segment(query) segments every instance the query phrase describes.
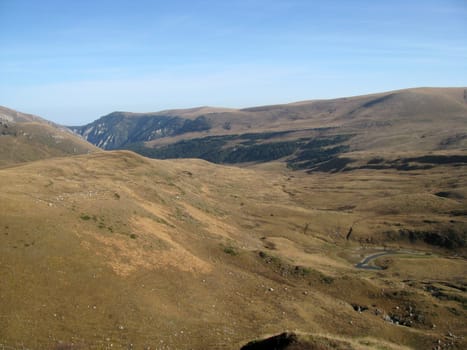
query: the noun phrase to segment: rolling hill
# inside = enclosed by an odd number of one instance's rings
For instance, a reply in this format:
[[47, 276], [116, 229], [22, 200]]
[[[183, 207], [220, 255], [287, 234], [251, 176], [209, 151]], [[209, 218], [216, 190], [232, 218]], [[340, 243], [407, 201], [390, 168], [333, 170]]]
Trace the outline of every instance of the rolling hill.
[[379, 158], [379, 166], [394, 167], [395, 156], [412, 158], [432, 152], [450, 153], [467, 150], [467, 88], [417, 88], [370, 95], [330, 100], [308, 101], [283, 105], [266, 106], [236, 110], [219, 110], [208, 108], [141, 114], [115, 112], [99, 119], [89, 125], [71, 128], [93, 144], [106, 149], [128, 149], [153, 158], [199, 158], [222, 164], [239, 164], [267, 162], [273, 160], [285, 161], [292, 169], [305, 169], [313, 171], [350, 169], [363, 166], [374, 166], [375, 158]]
[[[138, 349], [142, 348], [179, 349], [238, 349], [251, 341], [289, 330], [299, 333], [303, 343], [347, 349], [425, 349], [440, 345], [455, 349], [465, 348], [466, 253], [465, 246], [467, 181], [464, 168], [446, 164], [423, 170], [365, 169], [331, 174], [294, 172], [277, 163], [264, 168], [248, 169], [216, 165], [200, 160], [151, 160], [127, 151], [116, 151], [49, 159], [0, 170], [0, 347], [31, 349]], [[370, 263], [377, 270], [356, 268], [355, 264], [365, 257], [384, 251], [391, 253]]]
[[25, 162], [59, 156], [83, 154], [98, 151], [97, 148], [74, 134], [64, 127], [58, 125], [34, 115], [23, 113], [0, 106], [0, 167]]
[[281, 349], [467, 349], [466, 310], [467, 206], [466, 89], [414, 89], [357, 97], [233, 110], [208, 107], [143, 114], [116, 112], [74, 131], [103, 148], [129, 148], [157, 158], [205, 158], [201, 159], [151, 159], [129, 150], [101, 151], [63, 128], [40, 118], [1, 108], [0, 222], [0, 349], [269, 349], [272, 344]]

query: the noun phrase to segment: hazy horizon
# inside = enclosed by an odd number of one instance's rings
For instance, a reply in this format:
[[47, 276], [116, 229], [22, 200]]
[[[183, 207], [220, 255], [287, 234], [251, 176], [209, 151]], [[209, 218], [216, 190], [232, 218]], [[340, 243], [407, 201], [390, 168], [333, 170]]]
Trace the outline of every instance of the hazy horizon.
[[0, 43], [2, 47], [0, 58], [0, 105], [35, 114], [64, 125], [81, 125], [116, 110], [143, 112], [208, 105], [221, 107], [238, 108], [315, 99], [340, 97], [422, 86], [467, 86], [467, 45], [465, 39], [467, 28], [467, 4], [461, 0], [376, 3], [372, 1], [237, 1], [233, 3], [221, 3], [213, 1], [176, 1], [169, 3], [154, 1], [82, 1], [78, 2], [44, 1], [39, 2], [0, 0]]

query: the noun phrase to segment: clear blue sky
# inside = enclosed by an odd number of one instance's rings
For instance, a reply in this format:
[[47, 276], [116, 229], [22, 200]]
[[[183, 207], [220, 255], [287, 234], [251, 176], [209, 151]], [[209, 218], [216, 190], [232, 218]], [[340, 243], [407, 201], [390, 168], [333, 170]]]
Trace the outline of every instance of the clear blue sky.
[[72, 125], [83, 124], [116, 110], [149, 111], [205, 105], [239, 107], [290, 102], [308, 99], [340, 97], [417, 86], [467, 86], [467, 0], [397, 0], [387, 1], [365, 0], [291, 0], [287, 1], [271, 0], [170, 0], [161, 1], [119, 0], [69, 0], [0, 0], [0, 105], [39, 115], [62, 124]]

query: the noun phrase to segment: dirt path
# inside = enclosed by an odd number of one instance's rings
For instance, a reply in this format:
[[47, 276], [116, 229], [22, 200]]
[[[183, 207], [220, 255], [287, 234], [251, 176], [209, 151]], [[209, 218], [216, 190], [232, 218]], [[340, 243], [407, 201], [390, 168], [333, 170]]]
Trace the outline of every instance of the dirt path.
[[383, 268], [379, 266], [368, 265], [372, 260], [376, 259], [382, 256], [399, 254], [401, 252], [397, 251], [385, 251], [368, 256], [363, 260], [354, 266], [357, 268], [369, 270], [383, 270]]

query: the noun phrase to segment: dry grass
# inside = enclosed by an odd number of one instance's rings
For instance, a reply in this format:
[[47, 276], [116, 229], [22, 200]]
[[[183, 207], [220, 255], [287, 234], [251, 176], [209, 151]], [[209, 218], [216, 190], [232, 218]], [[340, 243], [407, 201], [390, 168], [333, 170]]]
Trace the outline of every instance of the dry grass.
[[[436, 286], [446, 288], [440, 281], [460, 285], [465, 282], [465, 259], [447, 259], [453, 252], [406, 240], [388, 240], [385, 231], [406, 228], [466, 227], [465, 216], [450, 216], [450, 211], [466, 208], [465, 199], [454, 200], [433, 196], [437, 191], [455, 189], [463, 193], [467, 187], [463, 168], [443, 167], [419, 172], [373, 171], [365, 170], [329, 175], [292, 173], [276, 164], [250, 169], [217, 166], [198, 160], [163, 161], [149, 160], [129, 152], [103, 152], [90, 155], [47, 160], [0, 170], [0, 344], [36, 349], [52, 348], [58, 344], [77, 344], [84, 348], [136, 348], [209, 348], [236, 349], [249, 340], [289, 329], [341, 339], [358, 349], [375, 348], [431, 348], [440, 338], [444, 345], [452, 341], [457, 348], [465, 347], [465, 311], [461, 301], [437, 299], [421, 283], [436, 280]], [[388, 247], [436, 253], [416, 260], [418, 256], [393, 256], [387, 262], [388, 269], [379, 272], [356, 270], [353, 264], [383, 245]], [[423, 319], [409, 327], [397, 326], [383, 320], [383, 315], [404, 312], [410, 305]], [[258, 250], [277, 257], [277, 264], [260, 258]], [[353, 310], [351, 303], [367, 306], [369, 310], [359, 313]], [[307, 269], [307, 273], [293, 273], [295, 266]], [[344, 239], [351, 224], [353, 228], [351, 240]], [[236, 254], [227, 254], [224, 247], [234, 247]]]
[[15, 113], [11, 118], [14, 121], [6, 121], [2, 117], [2, 109], [0, 106], [0, 168], [26, 162], [62, 156], [84, 154], [100, 151], [99, 149], [86, 141], [66, 130], [37, 117], [26, 115], [19, 113], [23, 117], [17, 118]]
[[[464, 97], [465, 88], [420, 88], [386, 92], [377, 94], [327, 100], [318, 100], [279, 105], [264, 106], [239, 110], [214, 110], [196, 109], [171, 111], [172, 114], [192, 118], [202, 115], [207, 117], [212, 125], [208, 136], [281, 131], [295, 131], [285, 137], [287, 139], [313, 138], [318, 134], [316, 128], [339, 128], [329, 133], [348, 134], [356, 135], [349, 142], [350, 150], [372, 152], [380, 155], [385, 153], [390, 156], [402, 155], [408, 152], [425, 152], [451, 150], [465, 150], [467, 146], [467, 135], [464, 130], [466, 122], [467, 106]], [[207, 136], [204, 131], [158, 139], [147, 142], [148, 147], [170, 144], [182, 140]], [[283, 141], [284, 137], [276, 137], [273, 141]], [[224, 127], [226, 123], [230, 124], [228, 131]]]

